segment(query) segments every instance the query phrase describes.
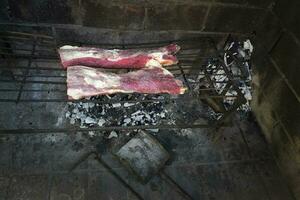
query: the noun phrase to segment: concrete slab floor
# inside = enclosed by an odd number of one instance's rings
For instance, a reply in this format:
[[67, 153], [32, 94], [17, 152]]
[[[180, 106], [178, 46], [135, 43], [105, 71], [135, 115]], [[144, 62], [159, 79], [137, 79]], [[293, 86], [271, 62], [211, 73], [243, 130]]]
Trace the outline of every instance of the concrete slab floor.
[[[73, 171], [69, 171], [75, 162], [79, 160], [96, 146], [106, 145], [107, 149], [102, 151], [103, 158], [112, 168], [118, 174], [138, 193], [145, 199], [184, 199], [174, 187], [167, 183], [165, 179], [158, 175], [154, 177], [145, 185], [139, 183], [107, 150], [112, 144], [122, 140], [122, 136], [109, 140], [101, 138], [90, 139], [86, 135], [78, 133], [59, 133], [55, 134], [31, 134], [0, 137], [0, 199], [8, 200], [19, 199], [38, 200], [45, 199], [49, 200], [122, 199], [138, 199], [135, 195], [123, 185], [105, 168], [91, 156], [81, 162]], [[258, 127], [253, 120], [243, 119], [236, 116], [231, 126], [219, 130], [220, 138], [214, 142], [212, 135], [209, 131], [203, 129], [185, 130], [181, 135], [172, 130], [161, 132], [154, 135], [168, 151], [172, 157], [163, 170], [179, 185], [195, 199], [213, 199], [260, 200], [293, 199], [282, 177]]]

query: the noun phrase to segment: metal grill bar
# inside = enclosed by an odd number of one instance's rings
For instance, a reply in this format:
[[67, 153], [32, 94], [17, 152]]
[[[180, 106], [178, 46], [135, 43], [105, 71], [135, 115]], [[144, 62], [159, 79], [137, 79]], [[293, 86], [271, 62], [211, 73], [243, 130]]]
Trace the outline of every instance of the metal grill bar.
[[[30, 83], [45, 84], [53, 84], [64, 85], [68, 84], [66, 82], [58, 81], [33, 81], [25, 80], [25, 82], [22, 81], [24, 80], [0, 80], [0, 82], [7, 82], [22, 83]], [[229, 81], [214, 81], [214, 83], [226, 83]], [[26, 79], [26, 76], [25, 77]]]
[[[87, 99], [80, 100], [62, 99], [20, 99], [19, 102], [25, 102], [29, 103], [34, 102], [50, 102], [54, 103], [59, 102], [80, 102], [85, 103], [90, 102], [102, 104], [106, 104], [123, 103], [142, 103], [161, 102], [166, 102], [169, 100], [152, 99], [154, 100], [132, 100], [120, 101], [116, 101], [110, 100], [112, 101], [91, 100]], [[238, 98], [238, 96], [236, 95], [229, 95], [231, 96], [225, 95], [211, 95], [210, 98], [219, 99], [223, 99], [224, 97], [231, 98]], [[0, 99], [0, 102], [15, 102], [15, 100], [11, 99]], [[207, 95], [200, 95], [196, 97], [199, 99], [207, 99]]]
[[175, 129], [196, 128], [209, 128], [214, 127], [214, 125], [208, 124], [198, 124], [192, 125], [188, 124], [182, 125], [169, 125], [165, 124], [167, 125], [153, 125], [133, 126], [110, 126], [106, 127], [88, 128], [61, 128], [41, 129], [12, 129], [8, 130], [4, 129], [0, 129], [0, 134], [21, 134], [50, 133], [57, 133], [74, 132], [78, 132], [99, 131], [105, 131], [120, 130], [124, 130], [153, 129]]
[[[23, 77], [19, 91], [16, 102], [18, 103], [20, 99], [22, 92], [22, 91], [24, 87], [25, 82], [26, 84], [26, 79], [27, 79], [26, 75], [28, 75], [29, 71], [29, 69], [27, 69], [25, 73], [25, 76]], [[36, 46], [36, 39], [34, 36], [34, 40], [31, 53], [31, 56], [33, 56], [35, 52]], [[28, 63], [27, 67], [30, 67], [32, 63], [32, 57], [30, 57], [28, 61]]]
[[[66, 70], [61, 67], [33, 67], [17, 66], [13, 66], [9, 67], [3, 66], [4, 67], [0, 67], [0, 69], [14, 70], [15, 69], [22, 69], [39, 70], [48, 70], [59, 71], [66, 72], [64, 71]], [[198, 71], [201, 69], [193, 68], [192, 66], [188, 65], [181, 64], [181, 67], [183, 67], [183, 69], [187, 69], [191, 71]], [[176, 65], [172, 65], [174, 66], [170, 66], [164, 67], [170, 71], [179, 70], [181, 69]], [[201, 75], [200, 73], [199, 75]]]

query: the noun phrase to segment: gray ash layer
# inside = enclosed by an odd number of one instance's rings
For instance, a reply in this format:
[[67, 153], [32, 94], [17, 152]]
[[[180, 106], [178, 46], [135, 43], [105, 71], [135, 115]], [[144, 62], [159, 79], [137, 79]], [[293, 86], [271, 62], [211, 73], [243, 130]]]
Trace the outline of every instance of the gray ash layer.
[[[85, 103], [81, 102], [77, 103], [69, 103], [68, 110], [65, 117], [70, 119], [70, 124], [76, 124], [83, 128], [94, 127], [117, 126], [128, 126], [151, 125], [157, 125], [161, 119], [165, 119], [169, 116], [169, 112], [164, 108], [165, 103], [159, 102], [159, 99], [163, 99], [166, 98], [162, 95], [154, 95], [132, 94], [127, 95], [119, 94], [114, 95], [90, 97], [91, 102]], [[110, 101], [112, 102], [138, 100], [155, 100], [152, 102], [122, 103], [96, 103], [99, 102], [106, 102]]]

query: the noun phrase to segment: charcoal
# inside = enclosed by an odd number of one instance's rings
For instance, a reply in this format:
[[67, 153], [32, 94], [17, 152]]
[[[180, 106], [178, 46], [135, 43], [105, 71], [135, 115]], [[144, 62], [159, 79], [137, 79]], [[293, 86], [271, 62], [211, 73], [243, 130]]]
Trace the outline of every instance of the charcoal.
[[[77, 123], [82, 127], [123, 126], [131, 126], [150, 125], [154, 125], [159, 124], [160, 120], [168, 118], [168, 112], [165, 107], [166, 103], [158, 102], [128, 103], [113, 103], [109, 104], [105, 103], [104, 104], [91, 102], [87, 103], [73, 103], [69, 104], [69, 109], [70, 115], [65, 116], [70, 119], [70, 123], [74, 124]], [[90, 100], [95, 101], [110, 101], [139, 100], [148, 99], [146, 100], [165, 99], [163, 95], [126, 94], [117, 94], [113, 95], [98, 96], [92, 97], [91, 96]]]

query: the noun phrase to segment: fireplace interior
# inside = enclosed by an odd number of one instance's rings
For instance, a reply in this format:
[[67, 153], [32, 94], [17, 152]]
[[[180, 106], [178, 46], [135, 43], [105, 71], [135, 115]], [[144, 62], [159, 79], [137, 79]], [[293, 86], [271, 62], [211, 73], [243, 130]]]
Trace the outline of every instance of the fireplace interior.
[[[298, 67], [300, 36], [297, 24], [300, 20], [297, 14], [300, 5], [297, 1], [269, 0], [262, 2], [252, 0], [234, 1], [211, 0], [191, 1], [170, 0], [166, 2], [152, 1], [83, 1], [35, 0], [25, 1], [5, 0], [0, 7], [0, 111], [0, 199], [48, 199], [52, 200], [73, 199], [238, 199], [300, 199], [300, 186], [299, 125], [300, 119]], [[63, 68], [58, 49], [65, 45], [129, 51], [144, 52], [175, 44], [181, 48], [175, 55], [179, 62], [165, 67], [185, 89], [184, 94], [171, 95], [164, 93], [149, 94], [136, 92], [93, 95], [79, 99], [69, 98], [69, 69]], [[143, 69], [111, 69], [99, 69], [104, 73], [120, 77]]]

